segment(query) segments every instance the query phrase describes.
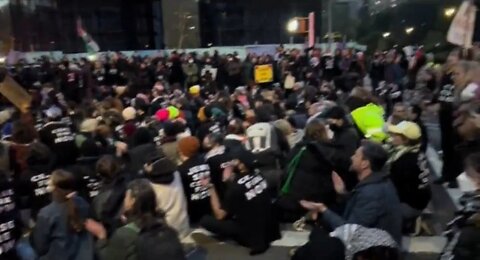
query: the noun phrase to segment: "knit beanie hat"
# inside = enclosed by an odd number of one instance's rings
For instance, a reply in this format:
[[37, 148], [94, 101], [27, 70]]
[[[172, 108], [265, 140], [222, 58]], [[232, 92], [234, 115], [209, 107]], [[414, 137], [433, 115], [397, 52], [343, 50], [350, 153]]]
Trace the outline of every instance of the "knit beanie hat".
[[179, 109], [173, 106], [169, 106], [168, 108], [167, 106], [167, 109], [169, 113], [169, 119], [175, 119], [179, 117], [180, 113]]
[[136, 115], [136, 111], [135, 108], [131, 107], [128, 107], [123, 110], [122, 115], [125, 121], [127, 121], [135, 119]]
[[179, 140], [178, 143], [178, 151], [183, 155], [189, 158], [190, 158], [195, 155], [199, 151], [200, 147], [200, 142], [197, 137], [190, 136], [189, 137], [185, 137]]
[[169, 118], [169, 111], [166, 109], [162, 109], [158, 110], [155, 114], [156, 121], [157, 120], [161, 122], [164, 122], [168, 120]]

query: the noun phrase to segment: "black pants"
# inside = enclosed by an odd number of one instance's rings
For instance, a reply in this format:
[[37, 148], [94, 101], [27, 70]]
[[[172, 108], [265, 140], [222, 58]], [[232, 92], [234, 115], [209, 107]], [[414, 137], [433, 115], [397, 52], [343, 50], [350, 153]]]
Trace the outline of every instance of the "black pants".
[[455, 153], [455, 147], [458, 143], [459, 139], [457, 135], [453, 126], [453, 108], [448, 104], [441, 104], [441, 108], [439, 112], [439, 122], [441, 133], [441, 146], [443, 153], [443, 159], [442, 178], [446, 181], [454, 181], [461, 172], [461, 162], [462, 158]]
[[240, 234], [240, 227], [235, 221], [231, 220], [218, 220], [212, 216], [204, 216], [200, 221], [200, 226], [213, 233], [220, 237], [222, 239], [232, 239], [239, 242]]

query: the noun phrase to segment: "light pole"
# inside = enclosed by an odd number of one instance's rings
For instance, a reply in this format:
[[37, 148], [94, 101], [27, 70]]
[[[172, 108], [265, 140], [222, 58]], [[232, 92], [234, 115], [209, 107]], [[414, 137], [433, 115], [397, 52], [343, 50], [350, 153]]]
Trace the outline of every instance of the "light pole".
[[451, 18], [456, 12], [456, 8], [450, 7], [451, 8], [446, 8], [444, 11], [444, 16], [448, 18]]
[[333, 28], [332, 21], [332, 1], [334, 0], [328, 0], [328, 37], [329, 49], [331, 49], [331, 46], [333, 43], [332, 26]]

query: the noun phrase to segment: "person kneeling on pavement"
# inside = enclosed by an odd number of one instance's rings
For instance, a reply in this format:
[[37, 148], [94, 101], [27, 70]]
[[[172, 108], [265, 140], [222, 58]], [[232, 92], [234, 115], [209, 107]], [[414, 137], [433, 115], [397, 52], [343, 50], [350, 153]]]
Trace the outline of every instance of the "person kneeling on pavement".
[[[200, 226], [224, 239], [232, 239], [240, 244], [249, 248], [251, 255], [261, 254], [269, 248], [271, 242], [280, 238], [279, 226], [274, 214], [271, 197], [267, 191], [267, 182], [256, 169], [254, 155], [246, 150], [224, 171], [223, 177], [223, 181], [227, 183], [227, 188], [224, 200], [220, 202], [214, 186], [205, 179], [205, 183], [209, 188], [212, 211], [214, 216], [204, 216], [200, 222]], [[201, 239], [198, 234], [192, 234], [193, 239], [198, 241]]]
[[108, 239], [106, 230], [100, 223], [90, 219], [86, 220], [85, 224], [85, 228], [98, 239], [97, 244], [98, 254], [100, 260], [134, 260], [138, 259], [145, 260], [158, 259], [181, 260], [186, 259], [182, 247], [175, 230], [167, 225], [163, 212], [157, 210], [156, 194], [148, 180], [144, 179], [139, 179], [131, 182], [128, 187], [124, 202], [125, 218], [126, 224], [115, 231], [112, 236]]
[[332, 179], [335, 189], [338, 194], [348, 198], [346, 206], [342, 216], [340, 216], [322, 203], [317, 203], [303, 200], [299, 202], [306, 209], [310, 210], [315, 221], [320, 213], [326, 227], [332, 230], [344, 224], [356, 224], [371, 228], [376, 228], [387, 231], [395, 240], [399, 244], [401, 244], [402, 234], [401, 235], [402, 218], [400, 214], [400, 204], [398, 196], [394, 187], [384, 169], [385, 164], [388, 158], [388, 154], [381, 145], [370, 141], [364, 141], [352, 157], [351, 171], [356, 172], [359, 182], [351, 193], [347, 194], [344, 183], [337, 173], [332, 173]]
[[421, 128], [414, 122], [404, 121], [396, 125], [389, 125], [388, 130], [391, 136], [390, 141], [392, 147], [389, 149], [390, 155], [387, 164], [390, 168], [390, 178], [396, 189], [401, 203], [401, 211], [404, 223], [404, 231], [410, 232], [413, 226], [415, 220], [427, 206], [431, 199], [431, 192], [429, 184], [429, 172], [426, 155], [421, 150]]

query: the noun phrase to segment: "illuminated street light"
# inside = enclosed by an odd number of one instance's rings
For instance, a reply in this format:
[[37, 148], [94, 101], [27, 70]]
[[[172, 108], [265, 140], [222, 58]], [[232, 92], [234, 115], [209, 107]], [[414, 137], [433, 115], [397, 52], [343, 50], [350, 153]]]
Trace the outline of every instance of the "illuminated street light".
[[299, 23], [297, 19], [293, 19], [289, 21], [287, 25], [287, 31], [291, 32], [295, 32], [297, 31], [299, 27]]
[[387, 38], [392, 34], [390, 32], [386, 32], [382, 34], [383, 38]]
[[406, 28], [405, 31], [407, 34], [411, 34], [414, 30], [416, 28], [412, 27], [408, 27], [410, 28]]
[[444, 11], [444, 13], [445, 17], [449, 18], [453, 16], [455, 14], [456, 10], [456, 8], [452, 8], [454, 7], [450, 8], [446, 8]]

